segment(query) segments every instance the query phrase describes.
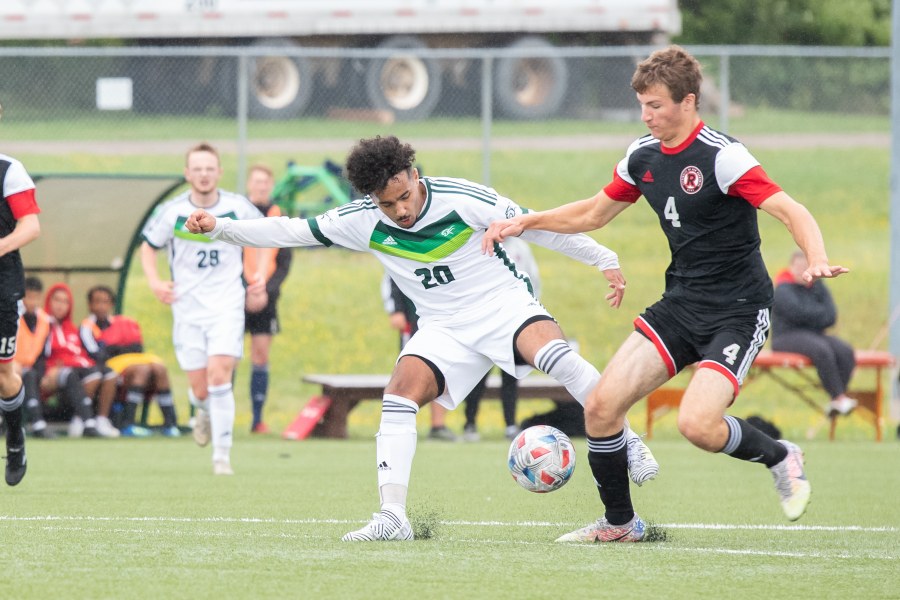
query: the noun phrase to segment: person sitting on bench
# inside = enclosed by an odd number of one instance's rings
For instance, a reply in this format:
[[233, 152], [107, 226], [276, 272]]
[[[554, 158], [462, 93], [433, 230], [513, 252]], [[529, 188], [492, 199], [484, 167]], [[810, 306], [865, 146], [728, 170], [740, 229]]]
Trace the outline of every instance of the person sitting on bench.
[[775, 291], [772, 315], [772, 350], [797, 353], [808, 357], [815, 367], [824, 388], [831, 398], [827, 412], [829, 416], [847, 415], [855, 408], [859, 402], [847, 395], [848, 384], [856, 365], [853, 346], [834, 336], [826, 334], [826, 330], [834, 325], [837, 319], [837, 310], [831, 295], [823, 280], [817, 280], [810, 284], [803, 282], [801, 276], [807, 267], [807, 261], [803, 253], [798, 251], [792, 255], [789, 266], [781, 271], [775, 278]]

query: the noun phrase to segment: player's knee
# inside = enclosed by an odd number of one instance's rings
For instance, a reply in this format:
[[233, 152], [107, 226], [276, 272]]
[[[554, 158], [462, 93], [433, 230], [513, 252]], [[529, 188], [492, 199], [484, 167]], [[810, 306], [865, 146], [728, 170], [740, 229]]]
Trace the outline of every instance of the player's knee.
[[696, 446], [707, 449], [715, 445], [713, 440], [714, 428], [708, 420], [703, 415], [687, 411], [681, 411], [678, 415], [678, 428], [680, 433], [689, 441]]

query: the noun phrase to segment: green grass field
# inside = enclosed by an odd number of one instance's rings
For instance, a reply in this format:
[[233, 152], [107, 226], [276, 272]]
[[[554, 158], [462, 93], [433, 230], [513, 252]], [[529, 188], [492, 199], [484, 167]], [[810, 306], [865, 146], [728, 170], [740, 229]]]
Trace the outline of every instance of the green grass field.
[[0, 490], [0, 525], [6, 558], [0, 593], [3, 598], [609, 598], [897, 598], [900, 557], [900, 458], [893, 444], [813, 442], [805, 445], [814, 498], [806, 515], [794, 525], [784, 521], [769, 474], [762, 467], [704, 453], [679, 440], [652, 443], [662, 467], [660, 478], [632, 491], [639, 513], [666, 533], [666, 541], [634, 545], [557, 545], [554, 538], [599, 517], [599, 501], [585, 461], [584, 440], [575, 440], [579, 461], [572, 482], [557, 492], [540, 496], [519, 488], [505, 471], [506, 443], [498, 440], [469, 444], [420, 441], [410, 500], [411, 519], [421, 538], [411, 543], [347, 544], [338, 541], [342, 533], [359, 527], [377, 507], [373, 440], [289, 442], [241, 435], [235, 442], [235, 478], [212, 476], [208, 450], [196, 448], [190, 438], [175, 439], [32, 442], [29, 448], [30, 471], [19, 487]]

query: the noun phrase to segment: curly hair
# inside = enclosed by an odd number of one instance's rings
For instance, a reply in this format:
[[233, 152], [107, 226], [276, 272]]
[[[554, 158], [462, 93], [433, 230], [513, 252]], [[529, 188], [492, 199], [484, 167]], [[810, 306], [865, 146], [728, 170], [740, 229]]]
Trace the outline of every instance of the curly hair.
[[345, 175], [355, 189], [366, 195], [379, 192], [386, 188], [391, 178], [404, 171], [408, 171], [413, 167], [415, 160], [415, 150], [408, 144], [401, 143], [397, 137], [393, 136], [382, 137], [378, 135], [374, 138], [362, 139], [349, 154], [345, 166]]

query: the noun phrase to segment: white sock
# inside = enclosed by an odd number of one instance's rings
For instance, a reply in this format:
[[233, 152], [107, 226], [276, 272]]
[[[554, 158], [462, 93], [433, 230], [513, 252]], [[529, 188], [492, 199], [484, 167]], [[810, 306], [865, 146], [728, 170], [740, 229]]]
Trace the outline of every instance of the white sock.
[[190, 404], [196, 408], [204, 410], [209, 410], [209, 398], [202, 400], [198, 399], [195, 395], [192, 388], [188, 387], [188, 396]]
[[417, 442], [416, 417], [419, 407], [415, 402], [397, 395], [385, 394], [383, 398], [382, 416], [379, 431], [376, 437], [376, 455], [379, 489], [383, 510], [388, 510], [404, 518], [407, 495], [412, 464]]
[[535, 355], [535, 365], [538, 369], [551, 376], [564, 385], [576, 400], [583, 406], [591, 392], [600, 380], [600, 374], [598, 370], [573, 350], [564, 339], [554, 339], [541, 348]]
[[235, 417], [235, 402], [231, 383], [209, 387], [208, 409], [210, 414], [210, 423], [213, 448], [213, 460], [229, 460], [230, 450], [233, 444], [233, 429]]

